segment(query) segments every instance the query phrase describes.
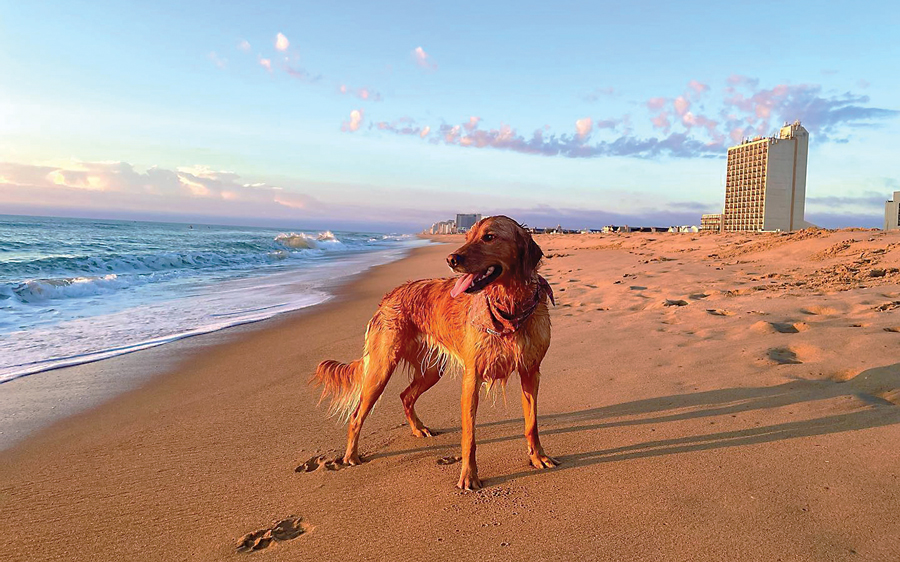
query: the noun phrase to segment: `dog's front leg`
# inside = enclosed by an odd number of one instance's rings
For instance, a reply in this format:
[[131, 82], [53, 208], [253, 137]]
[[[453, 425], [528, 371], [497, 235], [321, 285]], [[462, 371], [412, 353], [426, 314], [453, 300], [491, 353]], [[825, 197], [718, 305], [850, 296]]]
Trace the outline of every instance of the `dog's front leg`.
[[461, 410], [462, 414], [462, 440], [461, 451], [462, 463], [460, 479], [456, 487], [466, 490], [473, 490], [481, 488], [482, 484], [478, 477], [476, 458], [475, 429], [475, 423], [481, 384], [481, 377], [476, 374], [475, 368], [467, 368], [462, 382]]
[[551, 468], [557, 465], [558, 461], [546, 455], [540, 442], [537, 421], [537, 401], [540, 375], [539, 368], [529, 371], [520, 373], [522, 393], [522, 403], [525, 422], [525, 435], [528, 445], [528, 452], [531, 464], [538, 469]]

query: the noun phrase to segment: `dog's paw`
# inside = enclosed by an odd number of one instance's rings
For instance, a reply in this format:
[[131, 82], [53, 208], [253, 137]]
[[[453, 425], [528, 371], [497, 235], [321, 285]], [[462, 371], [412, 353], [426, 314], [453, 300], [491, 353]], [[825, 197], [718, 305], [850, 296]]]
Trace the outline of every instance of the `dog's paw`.
[[363, 461], [361, 459], [358, 453], [349, 454], [344, 456], [342, 460], [342, 464], [348, 466], [354, 466], [361, 465]]
[[540, 454], [534, 454], [530, 456], [530, 462], [532, 466], [539, 469], [552, 468], [557, 466], [560, 464], [558, 460], [552, 458], [542, 453]]
[[416, 428], [412, 428], [412, 432], [414, 436], [419, 438], [432, 437], [436, 434], [427, 427], [423, 425], [423, 426]]
[[457, 487], [462, 490], [476, 490], [481, 489], [483, 485], [481, 481], [477, 476], [477, 472], [463, 468]]

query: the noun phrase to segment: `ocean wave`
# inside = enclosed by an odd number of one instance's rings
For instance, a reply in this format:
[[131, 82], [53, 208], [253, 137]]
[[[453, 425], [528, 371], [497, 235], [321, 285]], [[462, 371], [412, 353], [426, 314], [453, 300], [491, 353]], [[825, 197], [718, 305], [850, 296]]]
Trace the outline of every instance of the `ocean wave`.
[[344, 249], [344, 244], [329, 230], [317, 234], [295, 233], [279, 233], [274, 239], [250, 241], [223, 241], [220, 248], [210, 248], [182, 251], [167, 251], [126, 253], [109, 251], [94, 255], [73, 255], [69, 254], [49, 255], [25, 261], [9, 261], [4, 264], [2, 278], [22, 280], [34, 279], [38, 280], [49, 279], [70, 280], [82, 277], [92, 278], [110, 275], [150, 274], [159, 272], [184, 270], [248, 269], [292, 257], [303, 257], [305, 250], [321, 250]]
[[77, 298], [110, 294], [125, 289], [154, 282], [166, 281], [172, 275], [162, 274], [138, 275], [127, 275], [109, 274], [104, 276], [45, 279], [34, 279], [19, 283], [8, 283], [0, 284], [0, 299], [9, 300], [15, 303], [23, 303], [28, 304], [60, 299]]
[[309, 234], [292, 232], [278, 234], [274, 240], [278, 243], [288, 248], [295, 249], [321, 249], [336, 245], [340, 245], [341, 241], [330, 231], [325, 231], [314, 236]]

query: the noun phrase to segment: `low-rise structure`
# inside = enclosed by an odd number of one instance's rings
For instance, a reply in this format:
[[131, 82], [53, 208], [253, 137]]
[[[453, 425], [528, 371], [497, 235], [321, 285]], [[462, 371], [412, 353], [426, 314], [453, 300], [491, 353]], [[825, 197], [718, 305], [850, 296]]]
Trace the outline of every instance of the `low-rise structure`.
[[722, 232], [722, 222], [723, 216], [720, 212], [714, 214], [703, 214], [701, 217], [701, 223], [700, 230], [705, 231]]
[[885, 209], [884, 230], [887, 231], [900, 229], [900, 191], [894, 191], [892, 199], [885, 202]]

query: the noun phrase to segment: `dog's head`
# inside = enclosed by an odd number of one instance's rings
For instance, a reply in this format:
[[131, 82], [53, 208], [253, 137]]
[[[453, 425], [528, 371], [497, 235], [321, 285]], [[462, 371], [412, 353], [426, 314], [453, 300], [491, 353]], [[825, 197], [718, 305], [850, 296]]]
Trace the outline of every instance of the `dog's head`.
[[463, 292], [476, 293], [494, 283], [511, 285], [518, 283], [523, 285], [529, 282], [539, 265], [543, 252], [531, 237], [530, 233], [515, 221], [505, 216], [495, 216], [485, 218], [474, 225], [467, 234], [465, 244], [448, 256], [447, 261], [454, 272], [464, 274], [458, 280], [451, 293], [454, 298]]

